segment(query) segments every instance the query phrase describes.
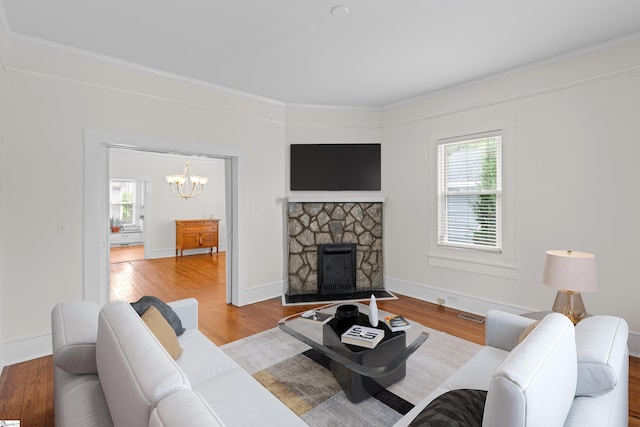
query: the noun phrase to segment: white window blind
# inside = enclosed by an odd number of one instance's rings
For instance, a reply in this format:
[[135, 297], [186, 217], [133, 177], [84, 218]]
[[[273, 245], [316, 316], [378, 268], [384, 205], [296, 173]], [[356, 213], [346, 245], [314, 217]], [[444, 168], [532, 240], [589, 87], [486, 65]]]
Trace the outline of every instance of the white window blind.
[[502, 232], [501, 227], [502, 205], [502, 173], [501, 136], [495, 134], [488, 136], [451, 140], [440, 141], [437, 147], [437, 168], [438, 240], [439, 245], [458, 247], [497, 252], [502, 251]]

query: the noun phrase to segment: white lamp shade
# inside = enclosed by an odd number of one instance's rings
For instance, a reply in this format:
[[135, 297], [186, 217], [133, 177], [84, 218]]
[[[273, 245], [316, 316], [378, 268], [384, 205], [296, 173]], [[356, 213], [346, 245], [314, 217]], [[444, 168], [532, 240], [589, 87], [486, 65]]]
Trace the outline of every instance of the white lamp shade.
[[593, 254], [581, 252], [562, 250], [551, 250], [546, 252], [545, 262], [543, 276], [543, 284], [554, 287], [561, 290], [567, 290], [579, 292], [591, 292], [599, 289], [595, 258]]

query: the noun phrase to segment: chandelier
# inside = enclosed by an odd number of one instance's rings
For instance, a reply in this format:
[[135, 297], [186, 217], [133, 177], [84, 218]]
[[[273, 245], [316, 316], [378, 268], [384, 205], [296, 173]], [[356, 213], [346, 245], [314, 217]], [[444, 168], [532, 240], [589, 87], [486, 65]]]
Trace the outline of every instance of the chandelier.
[[201, 193], [209, 178], [193, 175], [187, 158], [184, 170], [182, 174], [167, 175], [166, 179], [174, 195], [185, 200], [196, 197]]

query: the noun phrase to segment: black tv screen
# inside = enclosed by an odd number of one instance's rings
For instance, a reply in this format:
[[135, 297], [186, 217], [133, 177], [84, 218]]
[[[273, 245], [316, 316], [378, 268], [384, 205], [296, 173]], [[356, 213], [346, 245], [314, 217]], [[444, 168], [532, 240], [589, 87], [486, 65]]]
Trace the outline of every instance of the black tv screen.
[[381, 144], [292, 144], [290, 148], [290, 186], [292, 191], [381, 191]]

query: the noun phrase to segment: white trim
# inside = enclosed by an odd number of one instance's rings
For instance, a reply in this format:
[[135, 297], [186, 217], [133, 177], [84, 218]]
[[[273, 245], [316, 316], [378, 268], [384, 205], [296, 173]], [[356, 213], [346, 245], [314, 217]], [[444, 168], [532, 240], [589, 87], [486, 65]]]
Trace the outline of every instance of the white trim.
[[[413, 97], [383, 106], [380, 110], [390, 110], [398, 107], [402, 107], [426, 99], [472, 86], [500, 79], [558, 62], [576, 57], [625, 42], [640, 37], [640, 33], [634, 33], [583, 48], [547, 58], [518, 67], [513, 68], [482, 77], [432, 91], [427, 93], [423, 93]], [[620, 73], [608, 73], [603, 75], [574, 82], [556, 85], [548, 89], [542, 89], [539, 91], [534, 91], [497, 101], [475, 106], [475, 108], [492, 105], [514, 100], [538, 95], [542, 93], [568, 88], [581, 84], [585, 84], [600, 80], [617, 76]], [[640, 67], [635, 67], [624, 71], [624, 73], [636, 71], [640, 69]], [[427, 117], [419, 119], [423, 121]], [[415, 120], [413, 119], [406, 121], [409, 122]]]
[[[490, 309], [495, 309], [516, 314], [545, 310], [549, 308], [527, 308], [503, 304], [481, 298], [454, 293], [449, 291], [399, 279], [385, 277], [385, 287], [388, 291], [437, 304], [437, 298], [445, 298], [445, 305], [452, 308], [484, 316]], [[51, 333], [28, 338], [20, 339], [4, 343], [3, 363], [2, 367], [52, 354]], [[243, 298], [243, 305], [261, 301], [268, 299], [282, 296], [284, 281], [280, 281], [247, 290]], [[640, 357], [640, 332], [630, 331], [628, 341], [630, 356]]]
[[285, 106], [283, 102], [240, 90], [201, 80], [177, 74], [151, 67], [97, 53], [81, 49], [32, 36], [27, 35], [9, 30], [7, 35], [14, 39], [19, 40], [34, 45], [64, 52], [102, 62], [125, 67], [133, 70], [146, 72], [163, 77], [168, 77], [177, 80], [206, 87], [225, 92], [272, 104], [278, 106]]
[[231, 159], [235, 166], [232, 173], [232, 179], [227, 184], [228, 191], [233, 192], [234, 206], [233, 215], [228, 217], [234, 226], [228, 229], [227, 244], [231, 246], [231, 257], [227, 257], [228, 270], [231, 277], [227, 282], [227, 287], [232, 289], [232, 304], [243, 305], [246, 275], [248, 270], [247, 213], [247, 205], [246, 150], [242, 148], [167, 139], [124, 133], [90, 129], [84, 129], [85, 152], [84, 223], [84, 241], [83, 284], [84, 300], [92, 301], [104, 306], [109, 300], [108, 238], [108, 183], [109, 177], [108, 158], [108, 150], [112, 148], [126, 148], [144, 151], [177, 154], [190, 154]]
[[490, 309], [495, 309], [515, 314], [522, 314], [535, 311], [540, 311], [540, 309], [529, 308], [509, 305], [481, 298], [452, 292], [439, 288], [432, 287], [417, 283], [389, 277], [384, 277], [385, 289], [395, 293], [408, 296], [432, 303], [437, 304], [438, 298], [444, 298], [446, 302], [444, 305], [455, 309], [484, 316]]
[[6, 366], [45, 356], [52, 354], [52, 338], [51, 333], [4, 342], [4, 348], [3, 361]]
[[[493, 309], [507, 312], [519, 315], [527, 313], [547, 310], [551, 307], [526, 307], [509, 305], [486, 299], [452, 292], [446, 290], [417, 283], [389, 277], [384, 277], [385, 289], [398, 294], [407, 296], [436, 304], [438, 298], [445, 298], [445, 306], [471, 313], [485, 316], [488, 311]], [[630, 355], [636, 357], [640, 357], [640, 333], [637, 331], [629, 331], [628, 346]]]
[[287, 198], [287, 202], [292, 203], [385, 203], [385, 196], [361, 196], [336, 195], [329, 193], [326, 195], [292, 195]]
[[427, 253], [427, 264], [431, 266], [463, 271], [471, 272], [479, 274], [510, 279], [516, 279], [518, 271], [517, 265], [511, 264], [483, 261], [479, 261], [447, 255], [443, 255]]
[[264, 284], [258, 286], [250, 289], [245, 289], [245, 292], [240, 296], [239, 306], [247, 305], [259, 302], [278, 297], [279, 299], [283, 294], [284, 280], [275, 282]]

